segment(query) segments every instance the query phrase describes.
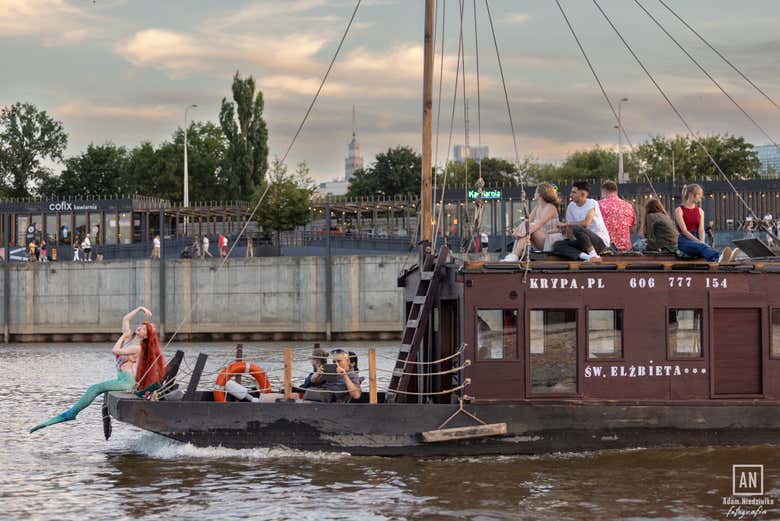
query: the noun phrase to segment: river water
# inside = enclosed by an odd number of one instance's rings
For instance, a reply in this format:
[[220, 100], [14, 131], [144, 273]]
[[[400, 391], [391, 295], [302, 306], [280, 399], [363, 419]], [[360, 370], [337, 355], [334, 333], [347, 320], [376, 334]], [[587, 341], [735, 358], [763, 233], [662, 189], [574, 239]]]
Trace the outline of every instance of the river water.
[[[22, 345], [0, 346], [0, 394], [5, 400], [0, 419], [0, 519], [100, 520], [105, 519], [349, 519], [372, 520], [397, 519], [637, 519], [729, 519], [723, 498], [731, 494], [732, 464], [763, 464], [765, 497], [776, 501], [755, 519], [780, 519], [780, 449], [767, 447], [634, 450], [527, 457], [492, 457], [447, 459], [379, 458], [300, 452], [282, 449], [260, 450], [205, 449], [174, 442], [115, 421], [112, 439], [103, 440], [99, 399], [75, 421], [54, 426], [30, 435], [27, 428], [70, 406], [89, 384], [114, 376], [110, 345]], [[281, 376], [281, 343], [248, 346], [246, 358], [258, 361], [274, 376]], [[210, 354], [207, 371], [214, 371], [233, 356], [234, 346], [229, 344], [183, 345], [191, 365], [198, 350]], [[377, 343], [380, 367], [389, 368], [395, 353], [392, 343]], [[305, 374], [307, 345], [296, 352], [296, 378]], [[364, 365], [367, 344], [339, 343], [357, 350]], [[208, 375], [201, 386], [212, 382]]]

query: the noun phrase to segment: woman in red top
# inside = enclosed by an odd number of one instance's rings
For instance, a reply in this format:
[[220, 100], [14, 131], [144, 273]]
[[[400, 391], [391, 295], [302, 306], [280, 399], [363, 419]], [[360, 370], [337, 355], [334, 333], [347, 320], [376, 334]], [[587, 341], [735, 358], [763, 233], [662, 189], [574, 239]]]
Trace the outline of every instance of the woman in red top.
[[705, 239], [704, 212], [698, 205], [703, 197], [703, 189], [697, 184], [684, 185], [682, 192], [682, 204], [674, 210], [674, 218], [680, 232], [678, 240], [678, 249], [691, 257], [702, 257], [711, 262], [719, 262], [729, 259], [731, 251], [728, 247], [721, 253], [706, 244]]

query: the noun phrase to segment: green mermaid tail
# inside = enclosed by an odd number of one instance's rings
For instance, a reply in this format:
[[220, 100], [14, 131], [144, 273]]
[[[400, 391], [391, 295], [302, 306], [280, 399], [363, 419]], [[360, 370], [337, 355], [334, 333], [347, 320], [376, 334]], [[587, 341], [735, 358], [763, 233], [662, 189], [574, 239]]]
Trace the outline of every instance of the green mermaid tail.
[[67, 421], [71, 421], [76, 418], [76, 414], [69, 414], [71, 411], [70, 410], [63, 413], [57, 415], [44, 422], [37, 425], [29, 430], [30, 434], [40, 429], [59, 423]]
[[81, 398], [69, 409], [30, 429], [30, 433], [55, 424], [74, 420], [80, 412], [92, 403], [97, 396], [110, 391], [131, 391], [135, 385], [135, 379], [132, 373], [119, 371], [116, 379], [103, 382], [90, 386]]

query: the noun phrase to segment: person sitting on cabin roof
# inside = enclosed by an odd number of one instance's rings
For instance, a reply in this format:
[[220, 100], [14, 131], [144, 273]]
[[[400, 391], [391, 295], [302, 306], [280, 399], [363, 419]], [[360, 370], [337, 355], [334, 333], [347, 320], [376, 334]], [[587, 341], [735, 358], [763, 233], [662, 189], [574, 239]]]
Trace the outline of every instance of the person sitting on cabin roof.
[[679, 234], [660, 200], [656, 199], [649, 199], [645, 206], [645, 217], [642, 223], [642, 234], [646, 241], [645, 251], [658, 251], [670, 253], [676, 253]]
[[560, 228], [566, 231], [569, 238], [558, 241], [553, 245], [553, 253], [561, 257], [571, 260], [582, 260], [588, 262], [601, 259], [599, 254], [608, 248], [610, 237], [601, 214], [599, 204], [593, 199], [589, 198], [590, 189], [586, 181], [578, 181], [573, 183], [570, 196], [571, 200], [566, 211], [566, 222], [561, 224]]
[[323, 366], [326, 364], [328, 356], [328, 352], [322, 348], [316, 347], [312, 350], [312, 355], [310, 360], [312, 365], [312, 371], [306, 378], [303, 383], [298, 387], [305, 389], [321, 383], [322, 379]]
[[515, 240], [512, 252], [505, 257], [501, 262], [516, 262], [524, 252], [530, 235], [532, 245], [545, 251], [549, 251], [553, 244], [565, 238], [559, 231], [559, 208], [560, 200], [556, 189], [551, 183], [540, 183], [536, 189], [534, 197], [535, 206], [528, 217], [530, 223], [527, 231], [525, 225], [521, 225], [512, 232]]
[[[350, 398], [355, 399], [359, 399], [362, 393], [360, 387], [360, 382], [357, 373], [350, 370], [350, 360], [348, 352], [342, 349], [333, 349], [331, 353], [336, 372], [330, 375], [323, 370], [319, 371], [320, 375], [316, 375], [312, 377], [313, 383], [312, 387], [308, 388], [304, 396], [304, 400], [308, 400], [325, 402], [336, 401], [346, 401]], [[318, 385], [314, 380], [316, 376], [318, 380], [322, 378], [321, 382]]]
[[731, 248], [727, 247], [721, 253], [706, 244], [704, 226], [704, 212], [698, 205], [703, 197], [703, 190], [699, 184], [690, 184], [684, 186], [682, 190], [682, 204], [674, 210], [675, 220], [679, 230], [678, 249], [683, 253], [692, 257], [702, 257], [710, 262], [729, 262], [731, 258]]
[[633, 205], [628, 202], [623, 200], [618, 197], [618, 185], [612, 180], [606, 180], [602, 185], [602, 196], [598, 203], [607, 231], [616, 251], [627, 251], [631, 250], [631, 231], [635, 230], [636, 226], [636, 215]]

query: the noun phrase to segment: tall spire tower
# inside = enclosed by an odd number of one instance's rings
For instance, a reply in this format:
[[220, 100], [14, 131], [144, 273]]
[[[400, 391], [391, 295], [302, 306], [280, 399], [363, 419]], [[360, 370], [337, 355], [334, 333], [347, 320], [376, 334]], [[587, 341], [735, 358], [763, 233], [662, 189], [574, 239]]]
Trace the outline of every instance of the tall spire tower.
[[363, 168], [363, 159], [360, 154], [360, 146], [356, 139], [356, 116], [355, 107], [353, 104], [352, 111], [352, 139], [348, 146], [348, 155], [345, 159], [345, 181], [349, 182], [352, 176], [355, 171]]

